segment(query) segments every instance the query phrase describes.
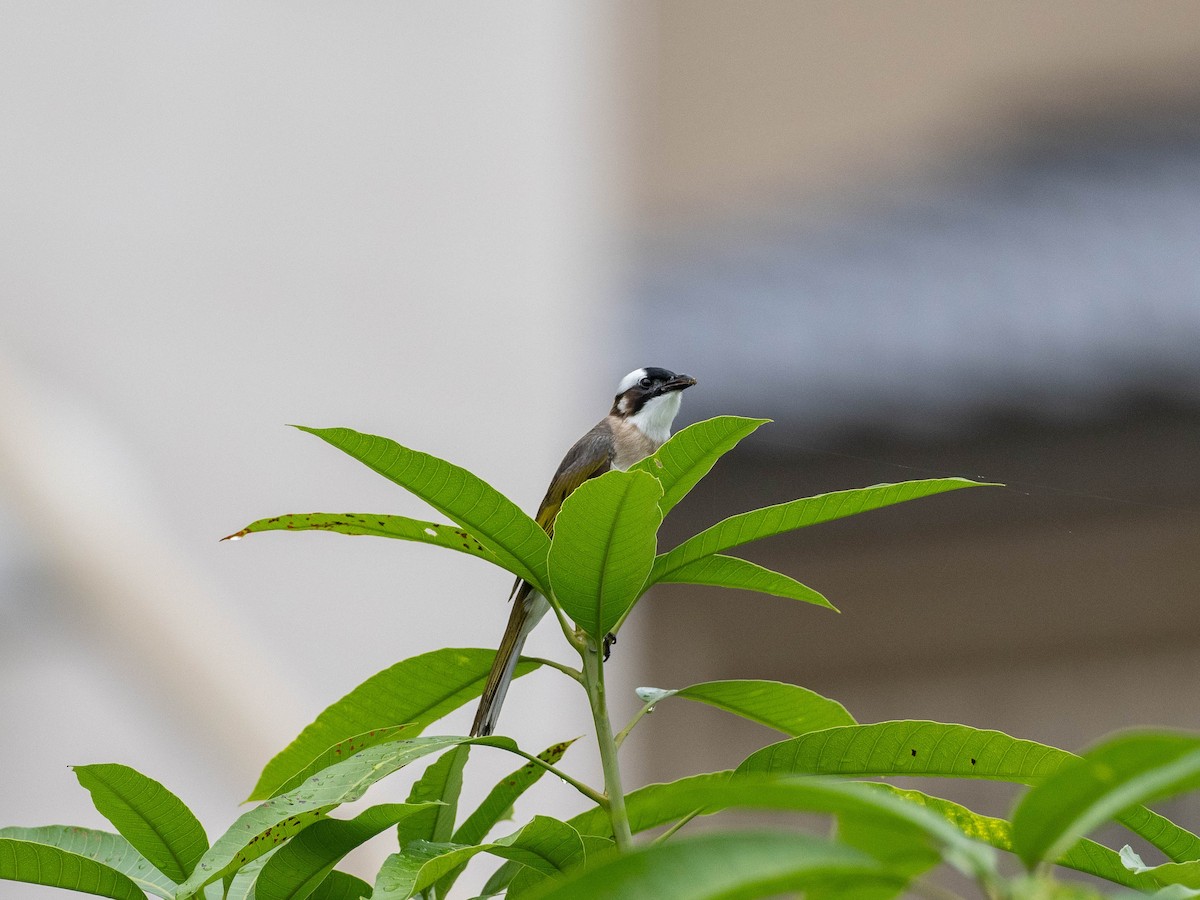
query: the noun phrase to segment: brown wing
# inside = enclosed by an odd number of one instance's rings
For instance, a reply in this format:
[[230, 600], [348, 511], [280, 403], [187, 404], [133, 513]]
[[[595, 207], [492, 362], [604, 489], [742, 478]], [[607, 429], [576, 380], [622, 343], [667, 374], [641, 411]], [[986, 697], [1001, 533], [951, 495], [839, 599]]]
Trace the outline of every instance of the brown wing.
[[554, 522], [564, 500], [586, 480], [603, 474], [611, 469], [614, 447], [613, 431], [607, 420], [603, 420], [576, 442], [567, 453], [555, 474], [535, 518], [539, 525], [549, 534], [553, 534]]

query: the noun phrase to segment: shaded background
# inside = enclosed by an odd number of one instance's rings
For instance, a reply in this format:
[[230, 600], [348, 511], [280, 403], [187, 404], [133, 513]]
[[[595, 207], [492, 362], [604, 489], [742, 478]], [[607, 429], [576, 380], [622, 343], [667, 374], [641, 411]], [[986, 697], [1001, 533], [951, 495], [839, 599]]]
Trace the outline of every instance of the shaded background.
[[[329, 703], [390, 662], [441, 646], [495, 646], [507, 614], [504, 575], [423, 547], [318, 535], [265, 535], [231, 546], [215, 539], [262, 515], [354, 508], [426, 516], [420, 503], [285, 422], [358, 427], [455, 459], [531, 508], [564, 449], [605, 411], [614, 384], [629, 369], [652, 363], [696, 374], [680, 423], [723, 412], [773, 417], [673, 514], [664, 534], [672, 542], [730, 512], [826, 490], [950, 473], [1006, 482], [1009, 488], [963, 491], [764, 542], [746, 553], [827, 593], [842, 615], [766, 598], [681, 587], [659, 590], [632, 619], [618, 649], [623, 718], [637, 683], [674, 687], [712, 678], [765, 677], [798, 682], [842, 701], [861, 721], [921, 717], [983, 726], [1075, 749], [1113, 728], [1144, 723], [1196, 728], [1200, 563], [1200, 11], [1193, 3], [1076, 2], [977, 4], [919, 2], [464, 4], [207, 4], [0, 4], [0, 593], [0, 753], [14, 764], [0, 788], [0, 822], [98, 824], [67, 765], [125, 761], [176, 789], [219, 834], [265, 761]], [[700, 706], [666, 703], [626, 745], [636, 781], [734, 764], [771, 734]], [[532, 750], [591, 727], [552, 672], [525, 678], [506, 704], [504, 727]], [[954, 785], [960, 799], [1002, 813], [1007, 798], [989, 785]], [[525, 807], [574, 808], [565, 786], [544, 784]], [[475, 761], [497, 776], [514, 765], [478, 751]], [[561, 656], [550, 628], [531, 649]], [[466, 709], [445, 730], [468, 727]]]

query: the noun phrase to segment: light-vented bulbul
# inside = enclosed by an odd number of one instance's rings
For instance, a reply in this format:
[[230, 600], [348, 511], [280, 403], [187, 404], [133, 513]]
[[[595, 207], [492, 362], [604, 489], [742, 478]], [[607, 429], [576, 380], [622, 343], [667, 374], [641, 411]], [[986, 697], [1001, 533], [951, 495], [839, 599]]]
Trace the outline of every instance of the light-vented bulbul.
[[[583, 482], [613, 469], [624, 470], [653, 453], [669, 438], [672, 423], [681, 405], [681, 391], [695, 384], [694, 378], [657, 367], [645, 367], [629, 373], [620, 383], [609, 414], [576, 442], [567, 453], [557, 470], [536, 515], [536, 521], [548, 534], [553, 535], [555, 519], [564, 500]], [[549, 609], [549, 602], [527, 582], [518, 579], [511, 597], [513, 606], [505, 632], [483, 691], [471, 733], [479, 736], [492, 734], [517, 662], [528, 635]]]

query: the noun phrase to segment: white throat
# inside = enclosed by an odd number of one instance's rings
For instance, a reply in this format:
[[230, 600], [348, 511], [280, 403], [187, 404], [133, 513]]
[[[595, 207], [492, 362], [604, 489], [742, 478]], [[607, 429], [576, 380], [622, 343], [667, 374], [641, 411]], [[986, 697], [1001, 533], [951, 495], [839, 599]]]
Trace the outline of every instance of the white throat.
[[628, 417], [627, 421], [636, 427], [649, 439], [660, 446], [670, 437], [671, 425], [680, 408], [682, 397], [682, 391], [672, 391], [646, 401], [635, 415]]

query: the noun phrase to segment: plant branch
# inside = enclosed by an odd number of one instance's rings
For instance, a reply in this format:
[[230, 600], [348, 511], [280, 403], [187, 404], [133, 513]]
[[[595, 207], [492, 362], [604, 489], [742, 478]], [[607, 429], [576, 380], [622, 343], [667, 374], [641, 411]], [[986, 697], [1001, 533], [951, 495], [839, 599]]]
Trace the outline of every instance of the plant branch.
[[603, 807], [608, 807], [608, 800], [605, 795], [584, 783], [579, 781], [553, 765], [519, 748], [503, 748], [522, 757], [561, 779], [592, 801]]
[[588, 692], [604, 776], [606, 803], [615, 842], [620, 851], [632, 850], [632, 838], [622, 783], [617, 751], [609, 718], [605, 691], [602, 655], [597, 640], [589, 637], [585, 648], [582, 652], [585, 687]]
[[581, 671], [559, 662], [543, 657], [526, 657], [526, 658], [559, 671], [566, 675], [581, 685], [584, 684], [583, 674]]

